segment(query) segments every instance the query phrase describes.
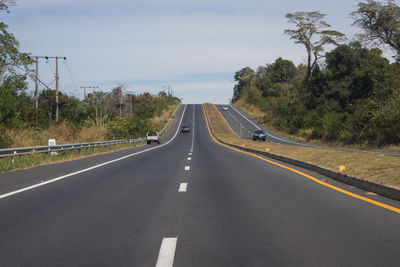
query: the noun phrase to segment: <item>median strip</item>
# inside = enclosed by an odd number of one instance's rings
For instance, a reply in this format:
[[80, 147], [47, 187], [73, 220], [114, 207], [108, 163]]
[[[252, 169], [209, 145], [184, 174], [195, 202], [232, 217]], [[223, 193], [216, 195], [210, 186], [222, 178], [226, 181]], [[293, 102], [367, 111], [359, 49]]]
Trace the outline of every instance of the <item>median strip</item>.
[[[361, 196], [340, 188], [329, 184], [309, 175], [302, 172], [279, 163], [274, 162], [263, 157], [243, 150], [238, 145], [233, 145], [229, 142], [223, 141], [220, 135], [218, 135], [218, 139], [214, 136], [216, 131], [220, 132], [225, 124], [217, 121], [218, 115], [214, 113], [210, 115], [208, 112], [212, 113], [215, 106], [206, 103], [203, 107], [203, 111], [205, 118], [207, 127], [210, 135], [215, 142], [221, 145], [241, 153], [253, 156], [271, 164], [278, 166], [296, 173], [322, 185], [342, 193], [377, 206], [390, 210], [397, 213], [400, 213], [400, 209], [365, 197]], [[225, 137], [233, 134], [225, 128], [221, 135]], [[210, 130], [209, 121], [213, 123], [213, 124]], [[260, 153], [262, 151], [256, 151], [256, 153]]]

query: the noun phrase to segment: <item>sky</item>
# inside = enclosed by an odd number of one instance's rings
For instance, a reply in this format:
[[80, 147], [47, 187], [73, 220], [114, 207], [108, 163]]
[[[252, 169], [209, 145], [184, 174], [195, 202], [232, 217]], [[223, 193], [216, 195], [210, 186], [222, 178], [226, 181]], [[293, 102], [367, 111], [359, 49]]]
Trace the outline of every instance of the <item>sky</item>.
[[[68, 58], [59, 62], [60, 88], [62, 92], [82, 98], [83, 94], [82, 86], [99, 86], [98, 90], [109, 91], [119, 85], [124, 85], [126, 91], [137, 93], [147, 92], [157, 94], [163, 86], [169, 85], [175, 95], [183, 99], [184, 103], [227, 103], [232, 96], [234, 83], [234, 73], [244, 67], [250, 67], [256, 70], [258, 66], [272, 63], [279, 57], [291, 60], [296, 64], [305, 63], [306, 54], [304, 48], [282, 33], [285, 29], [294, 28], [287, 21], [285, 14], [300, 11], [320, 11], [327, 14], [325, 20], [336, 30], [343, 32], [351, 39], [360, 30], [353, 25], [349, 14], [356, 9], [359, 0], [338, 0], [334, 1], [316, 0], [291, 1], [287, 0], [272, 1], [266, 0], [141, 0], [16, 0], [17, 6], [10, 9], [10, 13], [0, 12], [1, 20], [9, 25], [9, 29], [20, 42], [20, 50], [35, 56], [59, 56]], [[54, 78], [55, 64], [54, 60], [39, 60], [39, 78], [54, 89]], [[29, 88], [33, 90], [33, 82]]]

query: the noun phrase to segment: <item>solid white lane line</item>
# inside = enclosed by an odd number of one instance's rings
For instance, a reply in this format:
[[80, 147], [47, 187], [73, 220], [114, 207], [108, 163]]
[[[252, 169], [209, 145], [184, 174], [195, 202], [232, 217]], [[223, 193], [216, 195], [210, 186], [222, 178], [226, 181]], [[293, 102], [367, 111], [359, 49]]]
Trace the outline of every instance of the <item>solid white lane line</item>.
[[185, 171], [186, 171], [190, 170], [190, 166], [185, 166]]
[[175, 139], [179, 131], [182, 121], [187, 105], [185, 105], [177, 130], [175, 134], [172, 139], [171, 139], [167, 142], [163, 144], [156, 146], [134, 153], [109, 161], [99, 164], [71, 173], [58, 177], [33, 185], [17, 190], [1, 195], [0, 194], [0, 199], [1, 199], [17, 194], [48, 184], [64, 179], [68, 177], [89, 171], [109, 164], [140, 154], [156, 149], [160, 148], [167, 145]]
[[179, 190], [179, 192], [186, 192], [187, 188], [187, 183], [180, 183]]
[[156, 267], [172, 267], [174, 259], [177, 241], [177, 237], [170, 237], [168, 238], [163, 238], [158, 257], [156, 265]]
[[189, 157], [186, 159], [190, 161], [191, 159], [191, 157]]

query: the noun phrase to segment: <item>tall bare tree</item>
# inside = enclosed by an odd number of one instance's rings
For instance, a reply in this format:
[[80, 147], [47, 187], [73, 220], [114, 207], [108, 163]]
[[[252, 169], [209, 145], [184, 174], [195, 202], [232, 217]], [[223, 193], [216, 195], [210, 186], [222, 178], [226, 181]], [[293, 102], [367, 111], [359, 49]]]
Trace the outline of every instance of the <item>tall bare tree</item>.
[[0, 10], [4, 10], [8, 12], [9, 12], [9, 8], [12, 6], [16, 6], [16, 4], [15, 0], [0, 0]]
[[354, 19], [354, 24], [360, 27], [364, 33], [357, 35], [363, 42], [389, 45], [396, 53], [396, 58], [399, 63], [400, 61], [400, 7], [396, 5], [393, 0], [388, 0], [385, 4], [371, 0], [368, 0], [364, 3], [359, 3], [357, 10], [351, 13], [351, 14]]
[[346, 39], [344, 34], [340, 32], [332, 30], [325, 30], [332, 26], [323, 20], [326, 15], [317, 11], [312, 12], [298, 12], [286, 14], [287, 21], [296, 25], [296, 29], [287, 29], [283, 32], [291, 37], [289, 38], [295, 40], [295, 43], [301, 44], [305, 46], [307, 53], [307, 88], [310, 83], [312, 72], [318, 60], [324, 57], [324, 46], [328, 44], [333, 44], [337, 45], [340, 42]]

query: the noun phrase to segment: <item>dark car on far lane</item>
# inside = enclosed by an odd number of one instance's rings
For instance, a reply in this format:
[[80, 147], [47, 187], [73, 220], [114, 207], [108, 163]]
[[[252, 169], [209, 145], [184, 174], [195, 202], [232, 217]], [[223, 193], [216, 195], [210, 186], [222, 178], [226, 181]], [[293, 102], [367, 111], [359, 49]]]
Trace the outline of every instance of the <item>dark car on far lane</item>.
[[253, 134], [253, 141], [260, 140], [266, 141], [266, 135], [264, 131], [262, 130], [256, 130]]
[[182, 126], [181, 130], [182, 134], [184, 132], [190, 132], [190, 127], [188, 126]]

